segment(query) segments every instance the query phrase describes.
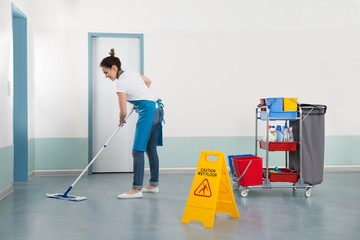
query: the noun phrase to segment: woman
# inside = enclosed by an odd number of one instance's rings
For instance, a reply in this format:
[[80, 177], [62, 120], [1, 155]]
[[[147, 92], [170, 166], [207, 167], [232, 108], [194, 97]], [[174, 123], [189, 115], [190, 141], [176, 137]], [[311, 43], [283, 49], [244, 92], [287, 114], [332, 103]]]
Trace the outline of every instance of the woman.
[[[120, 59], [115, 56], [115, 51], [111, 48], [110, 55], [101, 61], [100, 66], [106, 77], [113, 81], [117, 80], [116, 89], [120, 109], [119, 126], [126, 123], [125, 119], [127, 115], [127, 101], [134, 105], [139, 115], [139, 118], [136, 127], [134, 143], [132, 153], [133, 157], [134, 175], [132, 189], [125, 193], [118, 195], [118, 199], [135, 198], [142, 198], [142, 192], [159, 193], [159, 161], [156, 146], [162, 146], [162, 132], [163, 110], [163, 106], [160, 99], [158, 100], [149, 89], [151, 85], [151, 80], [143, 76], [136, 72], [130, 70], [122, 71]], [[143, 188], [144, 168], [144, 154], [145, 150], [148, 156], [150, 165], [150, 177], [149, 185]]]

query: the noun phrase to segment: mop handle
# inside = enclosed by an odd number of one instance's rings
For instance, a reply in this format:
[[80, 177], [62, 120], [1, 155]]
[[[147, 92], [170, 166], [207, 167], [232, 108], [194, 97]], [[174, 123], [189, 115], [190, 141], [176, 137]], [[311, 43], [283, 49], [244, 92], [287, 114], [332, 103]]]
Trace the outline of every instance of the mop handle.
[[[95, 156], [92, 160], [82, 172], [79, 176], [69, 188], [65, 194], [63, 195], [67, 195], [67, 194], [78, 181], [88, 169], [93, 163], [100, 154], [107, 146], [107, 145], [109, 142], [118, 131], [124, 124], [119, 125], [116, 129], [106, 142], [101, 149]], [[128, 119], [135, 109], [135, 108], [131, 110], [131, 111], [125, 119], [125, 122]]]

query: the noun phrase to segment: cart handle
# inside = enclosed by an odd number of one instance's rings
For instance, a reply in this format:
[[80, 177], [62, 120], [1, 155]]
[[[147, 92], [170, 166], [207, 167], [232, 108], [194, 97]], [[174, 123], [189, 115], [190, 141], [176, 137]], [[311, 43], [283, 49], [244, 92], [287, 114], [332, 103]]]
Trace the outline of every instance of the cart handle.
[[244, 176], [249, 167], [252, 162], [252, 160], [250, 160], [242, 175], [238, 178], [235, 177], [237, 182]]

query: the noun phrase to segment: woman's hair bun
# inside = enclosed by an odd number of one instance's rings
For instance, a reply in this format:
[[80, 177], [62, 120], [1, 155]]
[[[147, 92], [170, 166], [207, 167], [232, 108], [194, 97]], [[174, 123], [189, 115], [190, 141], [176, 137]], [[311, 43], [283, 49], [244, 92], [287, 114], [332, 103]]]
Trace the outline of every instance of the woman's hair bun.
[[113, 49], [111, 49], [109, 53], [110, 56], [113, 57], [115, 56], [115, 50]]

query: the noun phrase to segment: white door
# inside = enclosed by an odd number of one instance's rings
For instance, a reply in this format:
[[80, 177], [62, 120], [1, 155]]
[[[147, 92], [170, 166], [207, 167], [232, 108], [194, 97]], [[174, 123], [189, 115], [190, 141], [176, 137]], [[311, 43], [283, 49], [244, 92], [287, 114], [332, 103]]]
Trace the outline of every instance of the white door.
[[[114, 48], [115, 52], [115, 56], [119, 57], [122, 64], [122, 70], [131, 69], [140, 72], [140, 39], [136, 38], [116, 37], [93, 37], [92, 40], [92, 122], [92, 155], [95, 156], [116, 128], [119, 120], [119, 111], [118, 100], [115, 89], [116, 81], [112, 82], [110, 79], [106, 79], [99, 65], [103, 58], [109, 56], [110, 49]], [[134, 112], [125, 125], [120, 129], [94, 163], [93, 168], [93, 172], [133, 172], [132, 148], [135, 132], [136, 121], [139, 116]], [[132, 106], [128, 102], [128, 114]]]

